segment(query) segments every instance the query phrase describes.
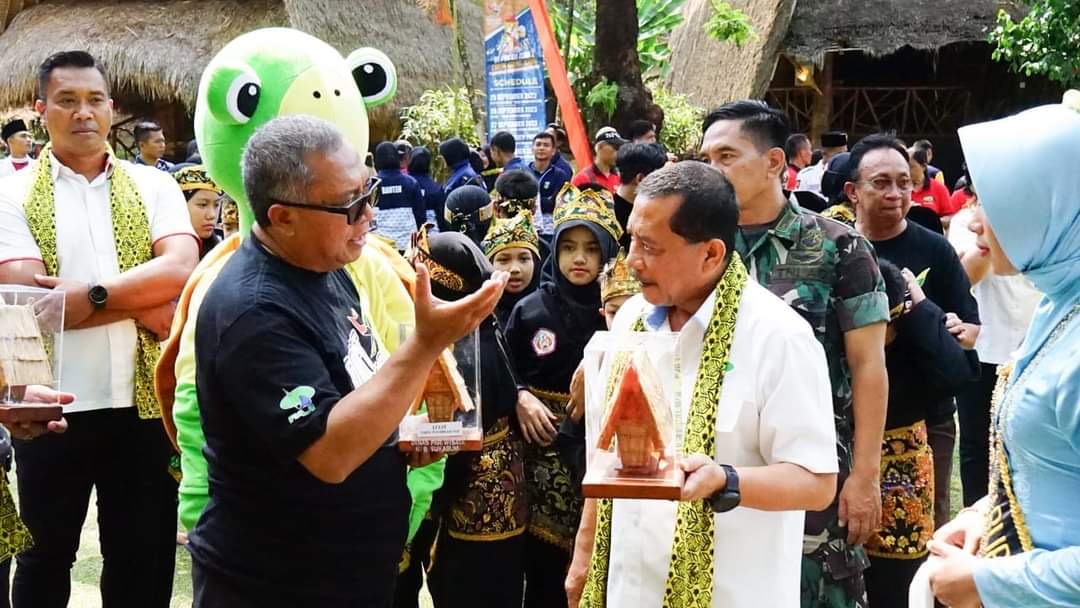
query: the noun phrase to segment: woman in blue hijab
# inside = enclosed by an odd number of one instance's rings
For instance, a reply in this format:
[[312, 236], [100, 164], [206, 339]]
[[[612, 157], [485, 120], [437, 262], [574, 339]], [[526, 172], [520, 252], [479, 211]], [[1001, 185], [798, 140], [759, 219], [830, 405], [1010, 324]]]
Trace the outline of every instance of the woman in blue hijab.
[[1009, 118], [960, 128], [959, 136], [981, 204], [972, 227], [979, 246], [997, 274], [1023, 273], [1044, 295], [1012, 368], [1001, 371], [992, 417], [990, 494], [938, 531], [930, 549], [943, 560], [930, 581], [937, 599], [950, 606], [1080, 606], [1080, 356], [1080, 169], [1080, 91], [1068, 91], [1062, 104], [1037, 107]]

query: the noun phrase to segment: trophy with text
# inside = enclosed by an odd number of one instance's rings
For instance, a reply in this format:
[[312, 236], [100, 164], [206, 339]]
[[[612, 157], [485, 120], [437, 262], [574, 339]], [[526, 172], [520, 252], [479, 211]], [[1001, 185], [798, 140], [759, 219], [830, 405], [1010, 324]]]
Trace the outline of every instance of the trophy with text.
[[420, 451], [441, 452], [478, 451], [482, 448], [483, 440], [480, 405], [480, 387], [479, 330], [477, 329], [454, 344], [453, 349], [444, 351], [433, 366], [423, 390], [414, 400], [410, 415], [405, 418], [399, 428], [399, 448], [405, 452]]

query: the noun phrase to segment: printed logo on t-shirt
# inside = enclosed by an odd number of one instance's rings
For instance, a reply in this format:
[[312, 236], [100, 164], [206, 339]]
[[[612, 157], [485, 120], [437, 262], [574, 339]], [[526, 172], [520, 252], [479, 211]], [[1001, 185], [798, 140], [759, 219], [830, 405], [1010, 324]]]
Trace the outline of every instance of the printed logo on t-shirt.
[[534, 335], [531, 341], [532, 348], [537, 356], [545, 356], [550, 354], [556, 350], [556, 335], [551, 330], [544, 328], [540, 328]]
[[382, 362], [384, 356], [379, 342], [372, 334], [369, 324], [354, 307], [348, 318], [351, 327], [348, 333], [347, 353], [343, 361], [354, 387], [357, 388], [370, 380]]
[[316, 393], [315, 389], [309, 386], [298, 386], [291, 390], [282, 389], [284, 394], [283, 398], [279, 401], [279, 407], [283, 410], [296, 410], [288, 416], [288, 422], [291, 424], [311, 414], [316, 409], [312, 399]]

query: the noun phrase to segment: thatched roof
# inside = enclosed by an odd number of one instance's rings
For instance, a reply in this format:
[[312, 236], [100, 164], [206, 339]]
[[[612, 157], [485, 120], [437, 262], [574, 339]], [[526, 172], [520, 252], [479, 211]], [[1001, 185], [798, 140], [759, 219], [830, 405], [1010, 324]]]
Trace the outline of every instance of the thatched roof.
[[1, 33], [20, 11], [35, 5], [39, 3], [39, 0], [0, 0], [0, 31]]
[[[395, 64], [398, 73], [399, 87], [396, 99], [396, 105], [411, 103], [418, 99], [423, 90], [451, 85], [458, 79], [454, 50], [453, 28], [439, 25], [412, 0], [283, 0], [292, 27], [309, 33], [327, 42], [346, 55], [357, 47], [372, 46], [385, 52]], [[480, 89], [484, 88], [483, 71], [484, 63], [481, 10], [477, 0], [457, 0], [457, 25], [467, 46], [467, 59], [471, 68], [473, 84]]]
[[[38, 5], [35, 0], [7, 0], [7, 4], [23, 7], [0, 36], [0, 107], [24, 105], [33, 100], [34, 72], [42, 60], [55, 51], [77, 48], [87, 50], [104, 62], [120, 102], [126, 94], [151, 103], [180, 102], [191, 111], [194, 105], [199, 79], [206, 64], [221, 47], [240, 34], [259, 27], [286, 26], [306, 31], [326, 41], [345, 54], [361, 46], [374, 46], [386, 52], [396, 64], [399, 75], [399, 89], [395, 106], [414, 102], [424, 89], [451, 84], [455, 79], [451, 28], [436, 25], [412, 0], [365, 0], [361, 2], [334, 0], [113, 0], [46, 0]], [[479, 7], [473, 0], [458, 1], [460, 25], [468, 44], [474, 83], [482, 87], [483, 57]], [[0, 0], [0, 21], [4, 15], [4, 0]]]
[[777, 53], [791, 17], [795, 0], [732, 0], [729, 4], [745, 13], [750, 19], [756, 36], [742, 47], [716, 41], [706, 36], [704, 26], [713, 13], [710, 0], [689, 0], [683, 7], [684, 22], [673, 31], [671, 39], [672, 50], [671, 67], [667, 83], [673, 92], [690, 95], [692, 103], [705, 107], [712, 107], [731, 100], [763, 95], [771, 79]]
[[85, 49], [105, 64], [114, 93], [133, 95], [150, 102], [180, 101], [189, 108], [193, 107], [202, 68], [222, 46], [239, 34], [254, 28], [287, 23], [282, 5], [273, 0], [179, 0], [168, 2], [136, 1], [123, 3], [95, 1], [43, 3], [19, 13], [0, 37], [0, 107], [23, 105], [33, 100], [36, 67], [53, 52], [66, 49]]
[[997, 0], [875, 0], [799, 0], [782, 46], [786, 54], [807, 61], [821, 62], [827, 51], [857, 49], [875, 55], [889, 54], [906, 45], [919, 49], [936, 49], [954, 42], [986, 40], [1000, 4]]

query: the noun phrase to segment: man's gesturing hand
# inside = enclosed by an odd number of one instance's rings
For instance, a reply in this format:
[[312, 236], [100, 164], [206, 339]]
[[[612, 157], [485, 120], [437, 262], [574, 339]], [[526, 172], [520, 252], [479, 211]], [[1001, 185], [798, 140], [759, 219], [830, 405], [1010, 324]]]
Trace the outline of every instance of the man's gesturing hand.
[[421, 344], [441, 350], [451, 345], [472, 331], [486, 318], [492, 313], [502, 294], [509, 276], [506, 272], [496, 271], [477, 292], [459, 300], [451, 302], [442, 301], [432, 295], [428, 270], [421, 262], [414, 265], [417, 273], [415, 292], [415, 303], [416, 337]]

